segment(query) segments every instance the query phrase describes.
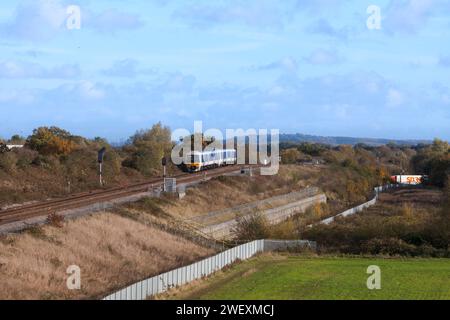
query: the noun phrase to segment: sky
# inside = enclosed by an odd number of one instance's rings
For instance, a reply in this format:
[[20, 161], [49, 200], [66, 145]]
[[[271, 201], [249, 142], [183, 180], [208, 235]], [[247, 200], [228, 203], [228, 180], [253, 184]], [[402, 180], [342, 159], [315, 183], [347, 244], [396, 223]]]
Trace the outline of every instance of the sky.
[[[201, 120], [205, 129], [278, 129], [283, 133], [302, 133], [319, 135], [409, 139], [450, 139], [450, 6], [447, 0], [129, 0], [25, 0], [21, 1], [1, 1], [0, 6], [0, 110], [3, 116], [0, 137], [7, 138], [14, 134], [29, 135], [35, 127], [55, 125], [87, 137], [105, 137], [113, 142], [124, 141], [137, 130], [147, 128], [160, 121], [173, 129], [186, 128], [192, 132], [195, 120]], [[380, 28], [368, 28], [367, 21], [372, 15], [366, 11], [371, 4], [380, 7]], [[80, 9], [79, 29], [74, 23], [71, 5]]]

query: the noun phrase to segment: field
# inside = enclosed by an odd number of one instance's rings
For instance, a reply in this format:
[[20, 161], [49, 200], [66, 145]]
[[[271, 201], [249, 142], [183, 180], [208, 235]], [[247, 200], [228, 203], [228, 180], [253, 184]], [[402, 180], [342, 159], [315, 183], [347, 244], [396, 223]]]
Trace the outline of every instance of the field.
[[[450, 299], [450, 259], [407, 259], [357, 258], [311, 257], [276, 255], [262, 255], [247, 262], [241, 263], [204, 281], [189, 286], [161, 297], [167, 299], [189, 299], [214, 300], [218, 299], [231, 300], [239, 299], [274, 300], [308, 300], [312, 299], [337, 300], [349, 299], [378, 300], [404, 299], [411, 300], [442, 299], [446, 300]], [[378, 265], [381, 269], [381, 290], [368, 290], [366, 283], [368, 278], [367, 269], [370, 265]]]

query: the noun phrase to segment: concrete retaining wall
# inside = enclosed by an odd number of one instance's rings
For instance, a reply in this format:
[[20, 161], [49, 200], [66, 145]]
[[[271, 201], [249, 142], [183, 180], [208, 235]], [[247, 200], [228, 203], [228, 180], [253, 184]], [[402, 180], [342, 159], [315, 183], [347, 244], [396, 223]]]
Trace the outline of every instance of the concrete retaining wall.
[[[281, 222], [285, 220], [295, 214], [304, 212], [307, 208], [318, 203], [324, 203], [328, 200], [324, 194], [320, 194], [312, 197], [309, 197], [280, 207], [263, 211], [260, 213], [267, 218], [269, 222], [273, 224]], [[237, 220], [235, 219], [230, 221], [229, 221], [215, 225], [206, 227], [201, 230], [202, 232], [212, 236], [217, 239], [221, 239], [229, 237], [232, 233], [237, 224]]]

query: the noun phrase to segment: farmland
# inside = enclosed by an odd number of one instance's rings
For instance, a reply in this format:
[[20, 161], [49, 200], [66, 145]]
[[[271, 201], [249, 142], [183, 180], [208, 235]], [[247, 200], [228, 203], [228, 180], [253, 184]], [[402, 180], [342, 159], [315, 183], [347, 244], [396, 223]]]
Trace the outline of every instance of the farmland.
[[[450, 259], [363, 258], [339, 257], [306, 257], [301, 255], [263, 255], [246, 262], [235, 265], [231, 268], [208, 279], [161, 297], [163, 299], [232, 300], [236, 299], [249, 300], [323, 300], [345, 300], [349, 299], [378, 300], [402, 299], [407, 300], [450, 300]], [[381, 290], [368, 290], [366, 283], [369, 276], [366, 272], [369, 265], [379, 266], [381, 270]]]

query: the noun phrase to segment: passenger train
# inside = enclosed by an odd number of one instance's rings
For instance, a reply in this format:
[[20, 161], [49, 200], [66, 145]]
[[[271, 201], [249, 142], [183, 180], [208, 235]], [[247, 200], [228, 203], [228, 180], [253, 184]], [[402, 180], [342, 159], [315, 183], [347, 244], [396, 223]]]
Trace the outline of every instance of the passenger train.
[[234, 149], [221, 149], [217, 150], [198, 152], [196, 151], [188, 153], [184, 159], [183, 167], [186, 171], [191, 172], [197, 172], [205, 170], [229, 165], [233, 165], [237, 163], [237, 151]]

